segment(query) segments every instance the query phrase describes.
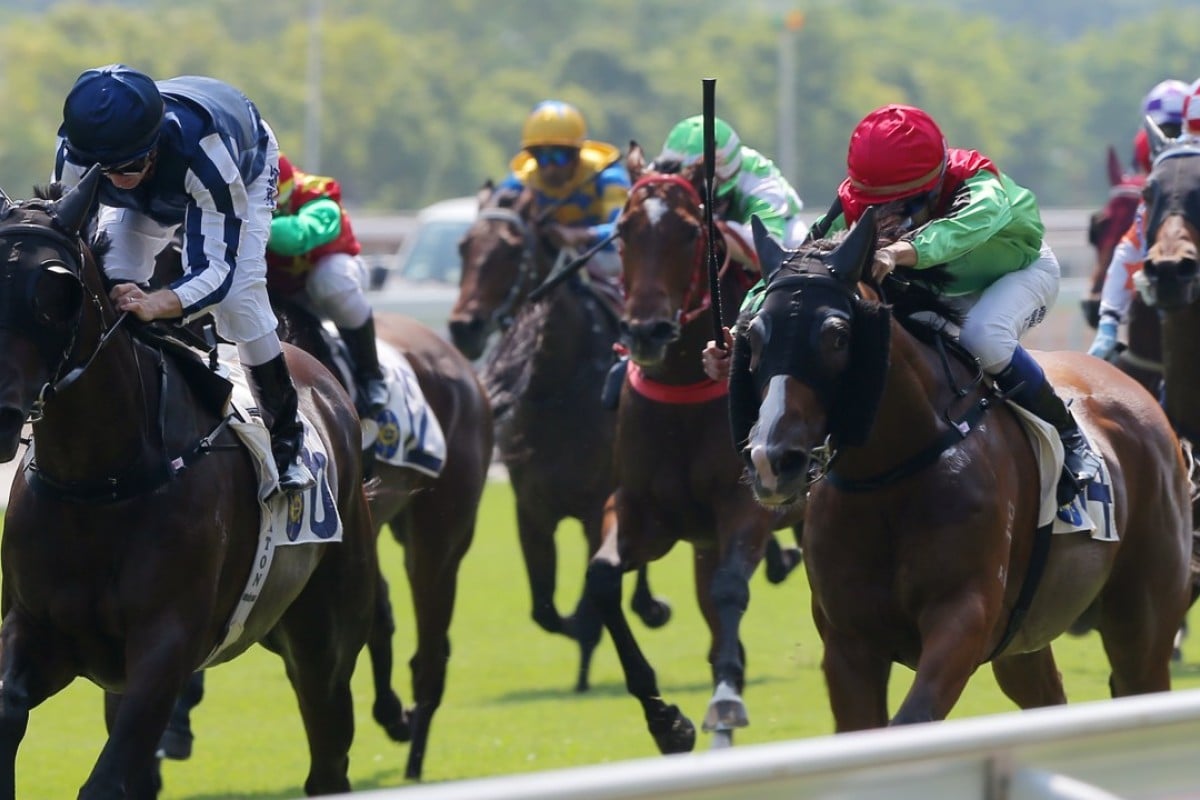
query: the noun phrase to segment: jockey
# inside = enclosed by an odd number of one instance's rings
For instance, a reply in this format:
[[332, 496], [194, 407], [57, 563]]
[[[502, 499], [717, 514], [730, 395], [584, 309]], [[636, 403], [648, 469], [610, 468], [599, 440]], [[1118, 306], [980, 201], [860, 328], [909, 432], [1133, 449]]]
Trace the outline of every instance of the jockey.
[[[838, 188], [838, 204], [813, 227], [826, 233], [850, 227], [870, 205], [903, 216], [910, 229], [901, 239], [876, 251], [870, 277], [878, 284], [897, 266], [918, 269], [946, 264], [953, 280], [943, 291], [948, 302], [966, 312], [959, 338], [1002, 392], [1019, 405], [1054, 426], [1063, 441], [1065, 460], [1056, 498], [1062, 506], [1098, 476], [1101, 464], [1067, 406], [1052, 388], [1041, 367], [1018, 342], [1020, 336], [1042, 319], [1058, 293], [1060, 264], [1043, 239], [1044, 229], [1035, 196], [999, 170], [992, 161], [976, 151], [949, 147], [934, 120], [921, 109], [905, 105], [888, 105], [871, 112], [857, 125], [850, 138], [847, 161], [848, 176]], [[761, 302], [762, 293], [749, 295], [744, 310]]]
[[[1142, 118], [1150, 117], [1167, 138], [1178, 138], [1181, 132], [1184, 102], [1189, 92], [1188, 84], [1176, 79], [1168, 79], [1156, 84], [1145, 96], [1142, 103]], [[1134, 170], [1139, 174], [1147, 174], [1151, 171], [1152, 161], [1148, 134], [1140, 124], [1133, 143], [1134, 156], [1133, 161]]]
[[520, 190], [526, 186], [534, 192], [539, 213], [548, 214], [538, 230], [555, 246], [578, 252], [606, 242], [586, 263], [585, 268], [591, 277], [619, 295], [620, 257], [613, 240], [616, 221], [624, 207], [630, 186], [629, 176], [614, 145], [587, 139], [586, 123], [578, 108], [564, 102], [547, 99], [533, 108], [522, 126], [521, 151], [510, 161], [511, 172], [498, 188]]
[[[305, 430], [298, 414], [298, 397], [283, 355], [266, 289], [266, 249], [276, 188], [278, 149], [275, 137], [250, 100], [232, 86], [208, 77], [184, 76], [158, 82], [124, 65], [114, 64], [83, 71], [65, 99], [53, 177], [67, 187], [77, 184], [87, 169], [97, 164], [108, 180], [99, 187], [98, 233], [106, 234], [112, 245], [103, 262], [107, 278], [116, 282], [109, 295], [117, 309], [143, 320], [191, 318], [210, 310], [220, 335], [235, 343], [268, 423], [281, 491], [290, 492], [311, 488], [315, 479], [300, 457]], [[156, 255], [181, 227], [184, 276], [167, 288], [151, 291], [147, 288]]]
[[[1100, 358], [1109, 359], [1116, 350], [1119, 326], [1130, 306], [1135, 288], [1144, 278], [1141, 272], [1146, 253], [1144, 222], [1145, 204], [1139, 201], [1134, 219], [1115, 249], [1106, 271], [1101, 297], [1100, 316], [1096, 335], [1087, 353]], [[1199, 79], [1190, 87], [1177, 80], [1166, 80], [1155, 86], [1147, 95], [1142, 110], [1170, 138], [1200, 138], [1200, 100], [1193, 104], [1190, 99], [1200, 88]], [[1148, 137], [1143, 128], [1140, 132], [1145, 149], [1139, 150], [1139, 165], [1148, 175], [1152, 165]], [[1190, 112], [1194, 120], [1184, 121]]]
[[287, 157], [281, 154], [279, 158], [278, 198], [267, 245], [267, 278], [269, 289], [289, 295], [302, 294], [316, 311], [334, 323], [347, 347], [359, 389], [359, 413], [363, 418], [375, 416], [388, 402], [388, 387], [379, 363], [372, 310], [363, 290], [366, 279], [366, 268], [359, 256], [361, 246], [352, 229], [349, 217], [341, 202], [340, 185], [332, 178], [308, 174], [295, 168]]
[[[758, 266], [750, 225], [751, 218], [757, 215], [772, 235], [785, 247], [793, 248], [805, 239], [808, 227], [799, 217], [803, 204], [798, 194], [772, 161], [757, 151], [742, 144], [736, 132], [726, 121], [716, 117], [714, 124], [716, 155], [714, 170], [714, 213], [732, 258], [757, 272]], [[685, 167], [702, 161], [704, 153], [703, 116], [693, 116], [679, 122], [670, 131], [654, 164], [656, 168], [670, 170], [673, 163]]]

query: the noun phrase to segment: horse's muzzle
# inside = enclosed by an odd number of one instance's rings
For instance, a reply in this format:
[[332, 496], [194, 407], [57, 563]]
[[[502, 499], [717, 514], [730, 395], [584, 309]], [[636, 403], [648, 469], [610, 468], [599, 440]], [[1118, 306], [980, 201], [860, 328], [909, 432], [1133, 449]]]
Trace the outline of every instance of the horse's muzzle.
[[807, 492], [813, 459], [810, 451], [796, 447], [781, 447], [759, 444], [755, 444], [748, 448], [746, 455], [753, 490], [758, 501], [764, 506], [777, 507], [792, 505]]
[[679, 321], [664, 319], [640, 320], [622, 319], [619, 326], [621, 342], [626, 346], [633, 361], [641, 366], [654, 366], [665, 359], [667, 347], [680, 337], [681, 327]]
[[485, 319], [479, 316], [451, 317], [448, 323], [448, 327], [451, 339], [456, 348], [469, 360], [475, 360], [481, 356], [485, 347], [489, 332]]

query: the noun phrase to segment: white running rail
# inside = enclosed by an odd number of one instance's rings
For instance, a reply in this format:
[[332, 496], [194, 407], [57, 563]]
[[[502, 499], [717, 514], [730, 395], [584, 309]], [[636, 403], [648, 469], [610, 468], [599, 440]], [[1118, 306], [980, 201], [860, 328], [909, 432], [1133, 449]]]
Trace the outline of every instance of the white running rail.
[[339, 796], [347, 800], [685, 800], [758, 800], [826, 798], [840, 800], [1176, 800], [1200, 797], [1200, 689], [888, 729], [545, 772], [372, 791]]

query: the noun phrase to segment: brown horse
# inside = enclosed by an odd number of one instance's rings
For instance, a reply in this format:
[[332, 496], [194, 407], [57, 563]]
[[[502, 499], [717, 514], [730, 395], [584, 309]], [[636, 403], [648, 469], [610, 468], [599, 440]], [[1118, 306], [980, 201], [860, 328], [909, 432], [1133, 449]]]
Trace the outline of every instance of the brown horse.
[[[1090, 295], [1081, 301], [1084, 314], [1091, 328], [1097, 327], [1101, 294], [1113, 253], [1121, 239], [1133, 222], [1146, 180], [1146, 175], [1123, 173], [1116, 152], [1110, 146], [1108, 154], [1108, 169], [1111, 189], [1105, 205], [1091, 216], [1089, 227], [1089, 241], [1096, 253], [1096, 261], [1091, 278]], [[1113, 357], [1114, 363], [1153, 393], [1158, 394], [1162, 377], [1162, 353], [1159, 314], [1145, 304], [1139, 294], [1135, 292], [1126, 316], [1128, 342]]]
[[[416, 651], [410, 661], [414, 705], [406, 713], [391, 689], [391, 641], [395, 628], [384, 579], [369, 647], [376, 694], [374, 717], [394, 739], [411, 742], [405, 777], [420, 779], [432, 719], [443, 698], [450, 655], [449, 630], [456, 598], [458, 570], [473, 538], [493, 447], [492, 420], [489, 402], [469, 362], [445, 340], [415, 320], [395, 314], [376, 313], [375, 318], [380, 351], [391, 348], [401, 353], [412, 367], [423, 394], [442, 427], [448, 448], [444, 465], [437, 477], [375, 459], [371, 469], [375, 479], [367, 496], [377, 532], [385, 523], [406, 552], [405, 565], [415, 612]], [[340, 376], [317, 318], [294, 306], [281, 306], [280, 318], [288, 341], [313, 354]]]
[[[615, 452], [617, 479], [601, 546], [589, 567], [585, 592], [595, 602], [618, 649], [628, 689], [642, 704], [650, 732], [663, 754], [691, 750], [695, 743], [693, 722], [661, 698], [655, 674], [635, 640], [619, 604], [622, 574], [662, 557], [679, 541], [691, 542], [697, 597], [712, 636], [708, 653], [714, 688], [703, 728], [715, 733], [714, 746], [730, 745], [734, 729], [749, 724], [741, 694], [745, 681], [745, 656], [738, 629], [749, 600], [748, 580], [772, 541], [774, 530], [797, 522], [799, 511], [786, 515], [760, 506], [743, 480], [742, 466], [729, 437], [727, 387], [704, 376], [700, 353], [713, 333], [713, 302], [704, 261], [707, 243], [699, 191], [699, 165], [680, 175], [647, 170], [641, 149], [633, 144], [626, 159], [633, 185], [619, 223], [626, 302], [620, 332], [632, 360], [620, 400]], [[727, 259], [718, 292], [727, 320], [738, 306], [752, 280]]]
[[[226, 395], [197, 392], [185, 362], [133, 334], [137, 323], [114, 312], [93, 253], [81, 237], [100, 177], [96, 168], [58, 201], [0, 199], [0, 243], [5, 300], [0, 325], [0, 461], [14, 458], [26, 419], [33, 422], [33, 442], [9, 497], [0, 556], [3, 572], [0, 641], [0, 797], [14, 797], [16, 754], [32, 709], [82, 675], [105, 689], [108, 739], [79, 797], [154, 797], [160, 786], [154, 751], [177, 693], [201, 662], [224, 663], [258, 642], [282, 656], [299, 702], [312, 760], [304, 790], [310, 794], [348, 792], [348, 755], [354, 728], [350, 679], [369, 632], [378, 566], [362, 480], [357, 417], [347, 394], [318, 362], [299, 350], [284, 348], [304, 412], [328, 453], [325, 477], [305, 498], [339, 514], [344, 531], [341, 543], [274, 547], [259, 537], [258, 477], [249, 455], [230, 431], [219, 401]], [[253, 570], [270, 551], [275, 557], [245, 621], [230, 627]]]
[[[556, 253], [536, 232], [537, 209], [532, 193], [493, 189], [489, 182], [480, 192], [481, 212], [462, 242], [461, 290], [448, 324], [453, 341], [468, 358], [479, 358], [490, 336], [501, 333], [483, 368], [484, 381], [496, 410], [499, 454], [508, 471], [516, 501], [518, 531], [530, 585], [533, 620], [545, 630], [577, 640], [581, 654], [575, 689], [586, 691], [592, 654], [600, 636], [599, 622], [576, 623], [591, 611], [580, 601], [574, 613], [564, 618], [555, 606], [557, 558], [554, 534], [564, 518], [579, 520], [591, 554], [599, 545], [604, 503], [614, 487], [612, 448], [615, 414], [601, 406], [601, 390], [613, 359], [612, 346], [617, 337], [616, 317], [596, 290], [578, 276], [554, 289], [542, 302], [531, 302], [528, 294], [550, 274]], [[652, 595], [643, 569], [630, 604], [648, 627], [657, 628], [669, 621], [670, 606]]]
[[[1110, 686], [1114, 696], [1168, 690], [1173, 637], [1189, 605], [1191, 532], [1187, 473], [1178, 440], [1154, 398], [1112, 365], [1077, 352], [1040, 353], [1037, 357], [1103, 455], [1112, 479], [1111, 519], [1120, 540], [1099, 541], [1084, 533], [1038, 534], [1040, 481], [1032, 447], [1016, 417], [985, 385], [977, 363], [929, 315], [953, 319], [935, 288], [940, 270], [910, 270], [881, 290], [863, 282], [877, 243], [874, 209], [836, 247], [820, 241], [788, 257], [764, 235], [757, 237], [767, 285], [761, 309], [739, 322], [731, 373], [734, 438], [742, 443], [762, 501], [773, 507], [808, 493], [805, 545], [815, 621], [824, 645], [823, 668], [838, 732], [888, 725], [887, 685], [893, 662], [915, 669], [915, 679], [891, 724], [945, 719], [974, 671], [988, 660], [1002, 691], [1022, 709], [1066, 702], [1050, 643], [1063, 632], [1092, 626], [1099, 631], [1111, 666]], [[824, 477], [812, 481], [814, 463]]]
[[[1146, 195], [1146, 238], [1148, 254], [1144, 267], [1154, 305], [1163, 314], [1164, 390], [1166, 412], [1179, 435], [1194, 444], [1200, 440], [1200, 341], [1200, 196], [1200, 149], [1195, 145], [1179, 144], [1162, 151], [1148, 180]], [[1165, 147], [1161, 134], [1157, 134], [1154, 150]]]

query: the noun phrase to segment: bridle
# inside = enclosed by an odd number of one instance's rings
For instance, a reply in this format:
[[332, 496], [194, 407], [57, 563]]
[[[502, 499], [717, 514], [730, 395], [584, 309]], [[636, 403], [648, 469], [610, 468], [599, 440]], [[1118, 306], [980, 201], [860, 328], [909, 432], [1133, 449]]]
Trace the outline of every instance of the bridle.
[[[704, 258], [707, 251], [707, 231], [701, 225], [692, 256], [691, 273], [680, 307], [676, 312], [676, 321], [680, 326], [687, 325], [712, 307], [712, 297]], [[674, 185], [682, 187], [699, 212], [703, 207], [703, 202], [697, 189], [690, 181], [678, 174], [652, 172], [642, 176], [634, 183], [629, 192], [630, 199], [640, 189], [662, 185]], [[723, 278], [733, 261], [727, 247], [725, 257], [718, 274]], [[626, 272], [622, 270], [623, 287], [627, 296]], [[629, 214], [627, 205], [625, 215]]]
[[488, 329], [494, 326], [504, 331], [513, 324], [514, 312], [522, 297], [526, 296], [539, 281], [535, 260], [537, 241], [531, 226], [515, 209], [503, 206], [495, 206], [482, 209], [479, 213], [479, 219], [505, 222], [514, 225], [522, 237], [523, 245], [521, 258], [518, 264], [516, 279], [512, 282], [504, 298], [488, 315], [487, 324]]
[[[90, 290], [81, 276], [86, 257], [83, 240], [78, 234], [69, 236], [55, 227], [28, 222], [0, 223], [0, 239], [23, 236], [48, 240], [56, 247], [72, 254], [74, 265], [60, 258], [51, 258], [41, 261], [37, 268], [39, 274], [47, 272], [73, 281], [80, 287], [81, 297], [90, 301], [103, 325], [104, 315], [100, 297]], [[27, 422], [38, 422], [43, 417], [45, 404], [56, 394], [73, 384], [91, 364], [127, 316], [124, 312], [110, 326], [103, 328], [90, 354], [77, 366], [68, 372], [77, 343], [78, 334], [85, 304], [80, 301], [72, 318], [57, 324], [69, 331], [66, 346], [54, 357], [56, 364], [49, 379], [38, 391], [27, 418]], [[4, 282], [10, 281], [12, 272], [4, 272]], [[0, 327], [12, 324], [6, 319], [0, 319]]]

